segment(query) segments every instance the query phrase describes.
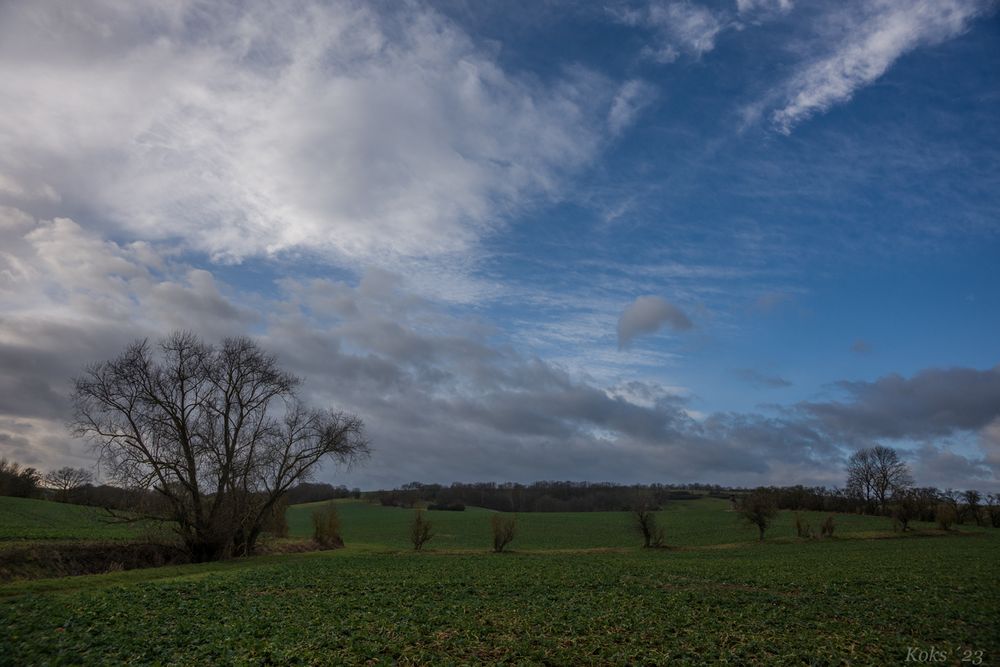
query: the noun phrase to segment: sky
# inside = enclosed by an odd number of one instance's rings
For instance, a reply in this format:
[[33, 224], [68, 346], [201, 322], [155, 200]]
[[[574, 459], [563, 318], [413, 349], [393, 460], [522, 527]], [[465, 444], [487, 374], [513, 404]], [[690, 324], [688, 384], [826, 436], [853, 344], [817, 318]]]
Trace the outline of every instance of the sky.
[[315, 477], [336, 484], [380, 489], [408, 482], [579, 480], [623, 482], [843, 485], [846, 456], [876, 442], [899, 449], [920, 485], [1000, 491], [1000, 17], [997, 3], [983, 0], [772, 0], [589, 2], [524, 1], [326, 2], [95, 0], [85, 3], [0, 1], [0, 456], [41, 468], [95, 465], [88, 443], [69, 436], [71, 380], [88, 364], [114, 357], [129, 342], [187, 328], [211, 341], [250, 334], [299, 377], [308, 403], [355, 412], [365, 420], [374, 455], [348, 471], [328, 465]]

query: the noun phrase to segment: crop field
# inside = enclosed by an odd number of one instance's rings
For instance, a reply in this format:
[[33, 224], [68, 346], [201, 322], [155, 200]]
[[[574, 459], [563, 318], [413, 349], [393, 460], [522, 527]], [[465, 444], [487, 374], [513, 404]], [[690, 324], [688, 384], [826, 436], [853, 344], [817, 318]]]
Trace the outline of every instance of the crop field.
[[215, 663], [274, 664], [368, 663], [495, 662], [656, 664], [724, 660], [735, 662], [898, 663], [914, 646], [980, 651], [991, 660], [1000, 650], [1000, 608], [995, 581], [1000, 554], [996, 538], [970, 537], [756, 545], [733, 549], [540, 554], [451, 554], [375, 553], [353, 550], [292, 555], [235, 568], [230, 564], [172, 568], [171, 576], [142, 579], [142, 571], [91, 577], [78, 589], [72, 579], [54, 589], [49, 581], [11, 587], [0, 611], [7, 643], [0, 662], [11, 665], [44, 662], [203, 664]]
[[97, 508], [24, 498], [0, 497], [0, 547], [36, 540], [105, 540], [126, 539], [135, 537], [141, 529], [137, 524], [126, 524], [109, 522], [107, 513]]
[[[949, 536], [927, 527], [898, 538], [887, 519], [839, 516], [836, 539], [803, 541], [793, 536], [791, 513], [783, 513], [766, 542], [757, 544], [754, 531], [739, 527], [725, 503], [709, 500], [672, 504], [660, 514], [673, 549], [641, 550], [622, 513], [528, 514], [519, 516], [520, 532], [509, 554], [488, 553], [488, 511], [428, 512], [438, 534], [422, 554], [409, 551], [405, 536], [412, 510], [338, 501], [348, 547], [337, 550], [0, 585], [0, 665], [136, 662], [140, 664], [384, 664], [471, 663], [600, 664], [733, 663], [893, 664], [905, 662], [909, 650], [947, 650], [950, 664], [959, 664], [963, 655], [994, 665], [1000, 655], [1000, 532], [967, 527]], [[313, 505], [289, 509], [292, 534], [306, 535]]]

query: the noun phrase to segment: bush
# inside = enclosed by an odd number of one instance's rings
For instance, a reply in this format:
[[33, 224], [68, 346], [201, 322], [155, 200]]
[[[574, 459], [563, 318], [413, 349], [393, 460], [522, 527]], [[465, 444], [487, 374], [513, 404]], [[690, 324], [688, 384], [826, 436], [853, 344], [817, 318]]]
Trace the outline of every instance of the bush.
[[813, 538], [813, 532], [811, 527], [808, 523], [804, 522], [799, 514], [795, 512], [795, 528], [797, 537], [802, 538]]
[[514, 539], [516, 532], [516, 517], [505, 517], [499, 514], [495, 514], [491, 516], [491, 528], [493, 540], [493, 551], [497, 553], [503, 552], [506, 546]]
[[313, 536], [315, 541], [322, 546], [326, 548], [333, 548], [342, 547], [344, 543], [340, 535], [340, 522], [339, 515], [335, 506], [331, 502], [326, 508], [315, 510], [312, 514], [312, 519], [314, 530]]
[[833, 537], [835, 526], [835, 520], [833, 515], [829, 515], [820, 525], [820, 533], [821, 537]]
[[957, 520], [957, 514], [954, 508], [951, 504], [942, 504], [938, 506], [935, 515], [935, 519], [939, 526], [943, 530], [950, 530], [952, 526]]
[[420, 551], [423, 545], [433, 537], [433, 533], [431, 529], [431, 522], [424, 517], [424, 512], [418, 509], [415, 512], [413, 521], [411, 525], [410, 538], [415, 550]]

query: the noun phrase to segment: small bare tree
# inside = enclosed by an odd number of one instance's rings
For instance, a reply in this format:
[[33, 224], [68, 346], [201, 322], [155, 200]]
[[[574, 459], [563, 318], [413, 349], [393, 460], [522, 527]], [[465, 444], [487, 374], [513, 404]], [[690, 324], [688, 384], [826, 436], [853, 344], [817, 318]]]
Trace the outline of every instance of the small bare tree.
[[765, 532], [773, 520], [777, 516], [778, 510], [773, 494], [762, 488], [745, 495], [740, 501], [738, 511], [740, 517], [746, 522], [758, 528], [760, 541], [763, 541]]
[[499, 514], [493, 514], [491, 517], [491, 528], [493, 540], [493, 548], [494, 552], [499, 553], [503, 552], [508, 544], [513, 541], [516, 534], [516, 516], [506, 517]]
[[410, 538], [415, 551], [420, 551], [425, 543], [434, 537], [431, 523], [424, 515], [424, 511], [418, 508], [414, 514], [413, 521], [411, 525]]
[[951, 529], [952, 525], [956, 522], [957, 518], [955, 510], [951, 504], [945, 503], [941, 503], [937, 508], [935, 514], [935, 519], [939, 527], [943, 530], [947, 531]]
[[832, 538], [835, 531], [835, 520], [834, 515], [830, 514], [826, 518], [820, 525], [820, 535], [825, 538], [829, 537]]
[[118, 358], [90, 366], [75, 382], [75, 433], [92, 440], [109, 475], [123, 487], [156, 490], [163, 507], [152, 514], [173, 523], [193, 561], [205, 561], [251, 552], [272, 508], [292, 485], [308, 477], [319, 463], [329, 458], [348, 465], [369, 454], [362, 421], [351, 414], [307, 409], [296, 397], [298, 379], [279, 368], [276, 359], [248, 338], [227, 338], [218, 346], [209, 346], [191, 333], [176, 332], [154, 346], [145, 341], [134, 342]]
[[909, 523], [919, 517], [921, 508], [920, 498], [915, 491], [907, 489], [899, 492], [893, 496], [892, 516], [894, 525], [899, 527], [903, 533], [910, 530]]
[[647, 495], [640, 495], [633, 501], [632, 510], [633, 525], [643, 539], [643, 548], [663, 547], [665, 539], [665, 529], [657, 525], [656, 506], [651, 497]]
[[61, 502], [68, 502], [73, 491], [93, 481], [93, 474], [82, 468], [64, 467], [46, 474], [43, 481], [46, 487], [56, 492], [56, 498]]

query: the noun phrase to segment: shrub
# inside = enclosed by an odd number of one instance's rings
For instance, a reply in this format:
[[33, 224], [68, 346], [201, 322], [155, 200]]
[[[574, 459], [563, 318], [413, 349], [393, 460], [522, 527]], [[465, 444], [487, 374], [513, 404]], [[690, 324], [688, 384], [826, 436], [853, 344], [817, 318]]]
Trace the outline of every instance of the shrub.
[[339, 515], [335, 506], [331, 503], [324, 508], [316, 510], [312, 513], [312, 519], [314, 531], [313, 536], [315, 541], [322, 546], [328, 548], [334, 548], [343, 546], [343, 541], [340, 535], [340, 522]]
[[415, 551], [420, 551], [423, 545], [433, 537], [433, 533], [431, 529], [431, 522], [426, 519], [422, 510], [418, 509], [415, 512], [413, 521], [411, 525], [410, 538]]
[[957, 515], [954, 507], [950, 504], [943, 504], [939, 505], [935, 514], [936, 521], [942, 530], [950, 530], [952, 526], [957, 520]]
[[491, 517], [491, 528], [493, 540], [493, 548], [494, 552], [499, 553], [503, 552], [506, 546], [514, 539], [516, 532], [516, 517], [505, 517], [499, 514], [493, 514]]
[[463, 503], [437, 503], [435, 504], [429, 504], [426, 508], [430, 511], [465, 511], [466, 507]]
[[795, 512], [795, 528], [797, 537], [802, 538], [809, 538], [813, 537], [813, 532], [811, 527], [808, 523], [804, 522], [799, 514]]
[[833, 515], [831, 513], [820, 525], [820, 533], [822, 537], [833, 537], [835, 526], [835, 520]]

